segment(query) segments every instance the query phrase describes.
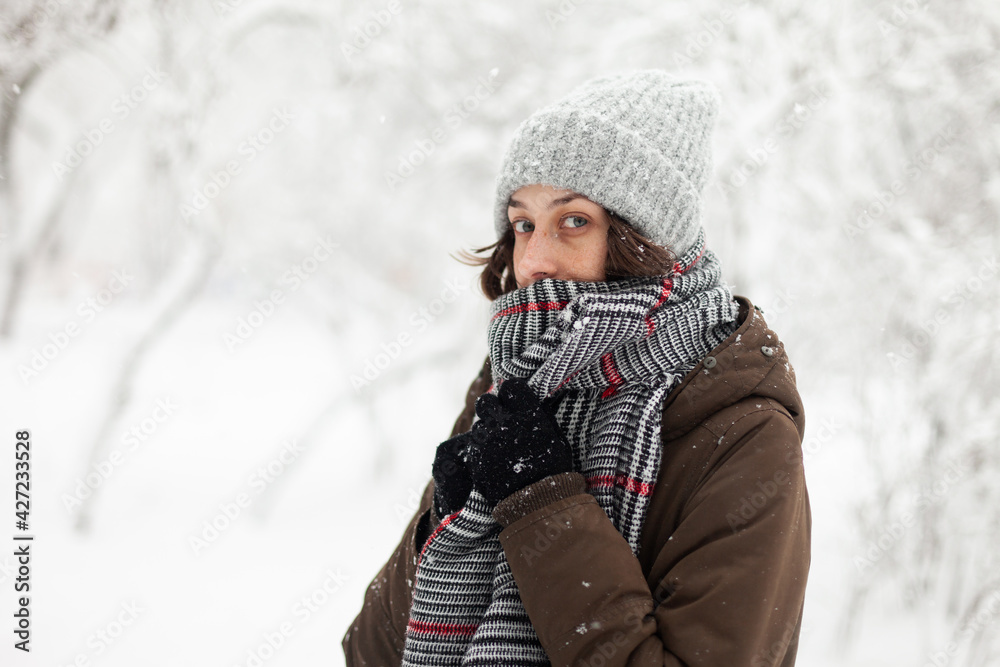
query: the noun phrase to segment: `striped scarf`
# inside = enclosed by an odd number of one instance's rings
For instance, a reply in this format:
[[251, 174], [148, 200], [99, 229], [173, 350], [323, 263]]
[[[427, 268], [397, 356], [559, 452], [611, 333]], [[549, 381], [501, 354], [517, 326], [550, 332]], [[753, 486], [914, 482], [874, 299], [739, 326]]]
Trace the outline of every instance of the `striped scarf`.
[[[660, 423], [664, 398], [697, 363], [734, 331], [738, 308], [721, 277], [721, 266], [712, 252], [705, 250], [703, 237], [689, 256], [682, 257], [668, 276], [629, 278], [607, 282], [581, 282], [544, 279], [501, 296], [492, 303], [489, 342], [494, 384], [491, 393], [507, 378], [525, 378], [540, 397], [566, 390], [555, 417], [574, 453], [574, 469], [582, 473], [592, 494], [635, 553], [661, 461]], [[498, 665], [550, 665], [525, 610], [499, 538], [501, 529], [482, 495], [474, 488], [464, 508], [442, 519], [425, 544], [419, 558], [403, 659], [403, 666]]]

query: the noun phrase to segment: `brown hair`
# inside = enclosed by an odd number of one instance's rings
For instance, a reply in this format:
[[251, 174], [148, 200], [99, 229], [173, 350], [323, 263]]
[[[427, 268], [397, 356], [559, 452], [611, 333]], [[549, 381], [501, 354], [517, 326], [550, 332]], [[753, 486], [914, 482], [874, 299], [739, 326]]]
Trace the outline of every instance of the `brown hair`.
[[[608, 250], [605, 265], [605, 276], [608, 281], [629, 277], [665, 275], [672, 273], [676, 258], [675, 254], [667, 247], [659, 245], [639, 233], [621, 217], [607, 210], [610, 220], [607, 241]], [[470, 266], [484, 266], [479, 282], [483, 293], [491, 300], [517, 289], [513, 265], [514, 234], [513, 227], [508, 226], [498, 242], [471, 251], [461, 250], [457, 257], [452, 255], [457, 261]], [[491, 251], [490, 256], [478, 256]]]

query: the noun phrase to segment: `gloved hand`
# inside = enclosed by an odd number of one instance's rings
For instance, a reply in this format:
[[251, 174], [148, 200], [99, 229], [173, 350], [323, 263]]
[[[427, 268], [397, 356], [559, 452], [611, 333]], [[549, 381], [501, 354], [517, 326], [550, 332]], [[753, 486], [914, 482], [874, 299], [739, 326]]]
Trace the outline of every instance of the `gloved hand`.
[[476, 413], [479, 418], [470, 431], [472, 441], [467, 452], [466, 462], [473, 484], [492, 506], [518, 490], [551, 475], [571, 471], [573, 467], [573, 454], [554, 417], [559, 403], [564, 398], [565, 393], [552, 396], [540, 401], [525, 380], [513, 378], [502, 383], [497, 395], [483, 394], [476, 401]]
[[440, 520], [464, 506], [472, 489], [472, 481], [465, 461], [466, 451], [472, 441], [469, 431], [455, 436], [439, 444], [432, 467], [432, 474], [435, 485], [434, 500], [436, 514]]

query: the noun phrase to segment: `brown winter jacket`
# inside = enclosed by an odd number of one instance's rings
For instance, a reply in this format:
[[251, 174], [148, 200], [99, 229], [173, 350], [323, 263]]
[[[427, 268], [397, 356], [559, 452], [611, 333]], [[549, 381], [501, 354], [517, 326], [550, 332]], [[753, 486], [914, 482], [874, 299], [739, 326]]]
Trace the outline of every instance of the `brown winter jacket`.
[[[636, 557], [592, 496], [586, 492], [583, 477], [577, 471], [547, 478], [501, 501], [493, 515], [503, 527], [500, 538], [526, 610], [552, 665], [772, 667], [794, 665], [810, 558], [811, 519], [801, 454], [805, 415], [782, 343], [747, 298], [736, 297], [740, 305], [739, 329], [701, 361], [666, 398], [661, 425], [663, 445], [662, 463]], [[348, 664], [384, 667], [400, 665], [420, 545], [415, 544], [418, 522], [429, 521], [434, 482], [430, 483], [397, 549], [367, 589], [362, 610], [342, 641]], [[465, 407], [451, 435], [471, 428], [475, 399], [491, 385], [489, 359], [468, 393]]]

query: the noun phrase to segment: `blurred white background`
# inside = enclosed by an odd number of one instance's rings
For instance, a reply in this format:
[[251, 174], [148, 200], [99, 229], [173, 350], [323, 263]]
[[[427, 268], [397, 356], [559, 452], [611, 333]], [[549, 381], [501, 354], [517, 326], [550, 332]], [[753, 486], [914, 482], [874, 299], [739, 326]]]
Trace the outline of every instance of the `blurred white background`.
[[594, 75], [650, 66], [713, 80], [723, 97], [705, 227], [734, 291], [756, 302], [787, 347], [807, 409], [806, 465], [813, 511], [813, 558], [798, 664], [909, 667], [1000, 664], [1000, 475], [997, 343], [1000, 180], [1000, 6], [989, 0], [847, 0], [833, 4], [788, 0], [468, 2], [271, 2], [263, 0], [3, 0], [0, 16], [0, 386], [1, 498], [0, 613], [13, 614], [14, 431], [32, 431], [33, 635], [30, 657], [3, 643], [0, 663], [20, 665], [343, 665], [340, 640], [361, 605], [363, 590], [395, 546], [429, 477], [434, 448], [448, 435], [485, 355], [486, 301], [475, 282], [479, 274], [449, 254], [492, 243], [493, 180], [511, 132], [530, 112]]

